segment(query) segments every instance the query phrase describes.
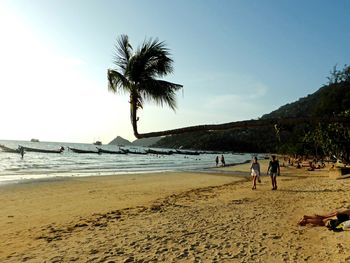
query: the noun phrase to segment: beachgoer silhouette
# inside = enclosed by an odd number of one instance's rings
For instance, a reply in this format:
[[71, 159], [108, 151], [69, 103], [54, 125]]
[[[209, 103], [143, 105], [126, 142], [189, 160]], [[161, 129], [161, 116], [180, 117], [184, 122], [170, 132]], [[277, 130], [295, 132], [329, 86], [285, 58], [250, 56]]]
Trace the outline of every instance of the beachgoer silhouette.
[[22, 160], [24, 157], [24, 152], [25, 154], [24, 149], [24, 147], [23, 146], [19, 146], [19, 152], [21, 155]]
[[276, 177], [280, 175], [280, 167], [279, 162], [280, 161], [276, 160], [276, 156], [273, 155], [272, 157], [272, 161], [269, 162], [269, 166], [267, 172], [267, 174], [271, 173], [270, 174], [272, 185], [272, 190], [277, 190], [277, 182]]
[[225, 159], [223, 155], [221, 155], [221, 162], [222, 166], [225, 166]]
[[216, 164], [216, 168], [218, 166], [219, 162], [219, 156], [216, 156], [215, 160]]
[[256, 188], [256, 180], [258, 179], [259, 183], [260, 181], [260, 164], [259, 164], [256, 156], [255, 158], [254, 156], [253, 161], [250, 168], [251, 172], [251, 174], [253, 181], [253, 185], [252, 190], [255, 190]]

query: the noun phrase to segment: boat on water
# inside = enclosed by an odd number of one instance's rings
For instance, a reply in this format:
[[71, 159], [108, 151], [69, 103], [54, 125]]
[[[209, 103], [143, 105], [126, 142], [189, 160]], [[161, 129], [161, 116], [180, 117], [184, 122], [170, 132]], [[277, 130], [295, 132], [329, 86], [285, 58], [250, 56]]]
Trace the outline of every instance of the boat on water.
[[177, 150], [176, 151], [177, 154], [190, 155], [200, 155], [200, 152], [194, 151]]
[[170, 155], [174, 153], [173, 151], [161, 151], [152, 149], [148, 149], [147, 151], [146, 149], [146, 153], [150, 154], [163, 155]]
[[98, 151], [98, 153], [103, 154], [101, 153], [108, 154], [127, 154], [126, 152], [121, 150], [119, 151], [108, 150], [97, 147], [96, 147]]
[[144, 155], [148, 153], [146, 152], [138, 151], [134, 151], [127, 149], [123, 149], [121, 148], [120, 150], [128, 154], [133, 154]]
[[64, 151], [64, 147], [62, 146], [58, 149], [45, 149], [33, 148], [19, 145], [19, 149], [24, 148], [22, 149], [26, 152], [31, 152], [48, 153], [62, 153]]
[[90, 153], [99, 154], [99, 151], [89, 150], [78, 149], [76, 148], [68, 147], [68, 149], [75, 153]]
[[18, 153], [20, 152], [19, 149], [16, 149], [10, 148], [4, 145], [0, 144], [0, 148], [3, 152], [12, 153]]

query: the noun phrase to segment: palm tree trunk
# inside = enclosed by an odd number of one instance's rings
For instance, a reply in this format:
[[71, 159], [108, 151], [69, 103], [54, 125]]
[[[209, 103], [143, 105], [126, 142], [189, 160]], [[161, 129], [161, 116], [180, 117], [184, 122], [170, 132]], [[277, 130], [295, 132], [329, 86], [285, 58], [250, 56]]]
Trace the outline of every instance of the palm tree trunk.
[[130, 113], [131, 121], [135, 137], [138, 138], [139, 134], [138, 135], [137, 120], [137, 100], [134, 94], [131, 94], [130, 97]]
[[[350, 125], [350, 117], [340, 117], [318, 118], [310, 118], [287, 118], [279, 119], [281, 118], [263, 119], [253, 120], [239, 121], [221, 124], [203, 125], [193, 126], [176, 129], [154, 132], [139, 134], [137, 130], [137, 123], [136, 118], [133, 124], [134, 134], [136, 138], [140, 139], [143, 138], [156, 137], [161, 136], [181, 134], [190, 132], [207, 131], [214, 131], [244, 128], [248, 129], [249, 128], [268, 126], [273, 126], [277, 125], [280, 126], [289, 126], [304, 123], [312, 124], [325, 123], [331, 123], [340, 122], [348, 126]], [[136, 116], [136, 109], [135, 111], [135, 118]]]

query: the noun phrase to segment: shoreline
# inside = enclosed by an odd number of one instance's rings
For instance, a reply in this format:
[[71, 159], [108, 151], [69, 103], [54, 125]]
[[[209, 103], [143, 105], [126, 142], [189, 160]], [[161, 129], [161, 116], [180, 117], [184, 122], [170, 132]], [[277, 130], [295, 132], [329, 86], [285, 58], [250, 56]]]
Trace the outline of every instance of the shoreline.
[[[56, 181], [64, 180], [70, 178], [98, 177], [107, 176], [114, 176], [137, 175], [151, 174], [162, 173], [202, 173], [200, 172], [213, 173], [215, 172], [219, 173], [219, 169], [227, 167], [231, 167], [244, 164], [250, 162], [250, 159], [245, 161], [236, 163], [226, 164], [225, 167], [209, 167], [205, 168], [185, 169], [181, 169], [167, 170], [169, 169], [155, 170], [133, 171], [128, 173], [124, 171], [120, 172], [116, 171], [102, 172], [71, 172], [54, 172], [49, 174], [44, 172], [40, 173], [20, 174], [16, 175], [8, 175], [0, 176], [0, 187], [15, 184], [30, 183], [46, 181]], [[23, 178], [24, 176], [29, 178]], [[18, 178], [11, 178], [16, 177]]]
[[[214, 261], [223, 262], [245, 262], [249, 261], [262, 262], [296, 262], [306, 260], [310, 262], [341, 262], [350, 257], [350, 252], [341, 248], [350, 241], [350, 232], [335, 233], [319, 227], [301, 227], [296, 224], [303, 214], [323, 213], [336, 209], [346, 208], [350, 195], [350, 186], [346, 180], [333, 180], [329, 178], [327, 169], [312, 172], [292, 167], [284, 167], [278, 179], [279, 189], [271, 192], [269, 176], [262, 176], [262, 183], [257, 185], [258, 190], [252, 191], [250, 177], [239, 176], [217, 173], [173, 173], [117, 176], [73, 177], [66, 180], [24, 184], [16, 184], [0, 188], [0, 194], [2, 215], [0, 219], [0, 233], [4, 241], [0, 246], [0, 262], [38, 262], [48, 261], [65, 262], [69, 261], [86, 262], [112, 261], [117, 262], [153, 261], [174, 262]], [[249, 172], [249, 163], [217, 169], [232, 173]], [[262, 171], [266, 169], [267, 161], [261, 161]]]

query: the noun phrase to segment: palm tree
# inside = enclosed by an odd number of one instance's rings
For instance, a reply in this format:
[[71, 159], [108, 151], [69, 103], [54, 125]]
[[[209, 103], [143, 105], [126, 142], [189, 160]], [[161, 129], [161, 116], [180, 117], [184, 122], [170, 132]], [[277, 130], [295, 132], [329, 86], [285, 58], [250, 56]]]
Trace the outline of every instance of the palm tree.
[[153, 101], [162, 106], [165, 104], [175, 111], [176, 103], [175, 92], [184, 86], [159, 79], [173, 71], [172, 62], [169, 51], [166, 47], [164, 42], [159, 42], [158, 39], [152, 39], [146, 40], [135, 52], [129, 42], [128, 35], [121, 35], [117, 42], [116, 47], [115, 64], [117, 68], [108, 70], [108, 86], [109, 90], [115, 93], [120, 92], [124, 92], [129, 93], [130, 99], [130, 117], [135, 137], [139, 138], [146, 137], [152, 137], [144, 134], [138, 134], [137, 123], [139, 119], [137, 116], [137, 110], [142, 109], [145, 101]]
[[164, 42], [159, 42], [158, 39], [152, 39], [146, 40], [135, 52], [129, 42], [128, 35], [122, 35], [117, 39], [115, 61], [116, 69], [108, 69], [108, 86], [109, 90], [115, 93], [122, 92], [128, 93], [130, 97], [130, 116], [135, 138], [144, 138], [184, 133], [188, 132], [201, 131], [223, 130], [239, 128], [248, 128], [266, 126], [274, 126], [275, 128], [281, 126], [292, 126], [299, 123], [312, 123], [316, 124], [320, 122], [327, 123], [338, 122], [349, 123], [349, 118], [341, 117], [301, 118], [280, 118], [239, 121], [221, 124], [203, 125], [193, 126], [170, 130], [146, 133], [142, 134], [138, 133], [137, 122], [139, 119], [137, 116], [137, 110], [142, 109], [145, 101], [153, 101], [162, 106], [165, 104], [175, 111], [176, 103], [175, 92], [182, 88], [182, 85], [177, 84], [158, 79], [165, 76], [173, 71], [172, 62], [169, 51], [166, 47]]

